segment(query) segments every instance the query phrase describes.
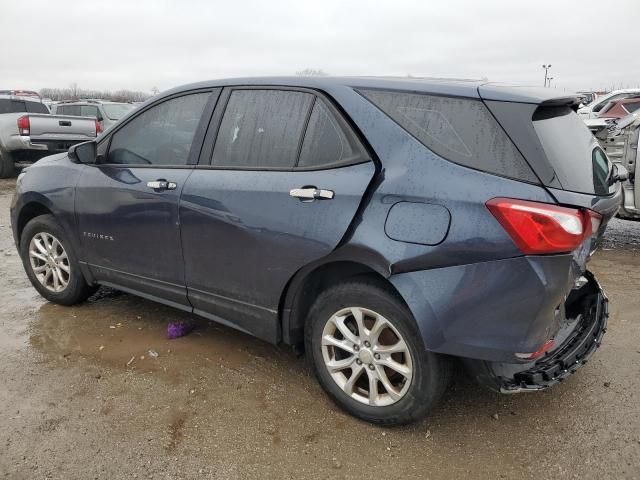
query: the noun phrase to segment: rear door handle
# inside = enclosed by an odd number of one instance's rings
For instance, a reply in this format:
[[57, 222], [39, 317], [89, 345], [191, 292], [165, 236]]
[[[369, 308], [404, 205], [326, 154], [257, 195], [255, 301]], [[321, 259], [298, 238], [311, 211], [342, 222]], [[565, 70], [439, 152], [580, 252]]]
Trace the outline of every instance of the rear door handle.
[[303, 201], [324, 200], [330, 200], [334, 198], [334, 192], [331, 190], [322, 189], [318, 189], [315, 187], [306, 187], [302, 188], [298, 188], [290, 190], [290, 196], [299, 199]]
[[169, 182], [163, 179], [159, 179], [159, 180], [147, 182], [147, 187], [157, 191], [170, 190], [174, 190], [177, 188], [177, 184], [174, 182]]

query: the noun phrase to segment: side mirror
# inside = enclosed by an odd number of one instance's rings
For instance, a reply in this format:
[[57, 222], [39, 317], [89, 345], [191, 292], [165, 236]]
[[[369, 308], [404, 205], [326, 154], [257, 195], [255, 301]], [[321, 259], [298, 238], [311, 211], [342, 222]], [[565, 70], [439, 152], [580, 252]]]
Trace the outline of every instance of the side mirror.
[[80, 143], [72, 146], [69, 150], [69, 157], [74, 161], [84, 164], [95, 164], [97, 159], [97, 146], [95, 141], [87, 141], [89, 142]]

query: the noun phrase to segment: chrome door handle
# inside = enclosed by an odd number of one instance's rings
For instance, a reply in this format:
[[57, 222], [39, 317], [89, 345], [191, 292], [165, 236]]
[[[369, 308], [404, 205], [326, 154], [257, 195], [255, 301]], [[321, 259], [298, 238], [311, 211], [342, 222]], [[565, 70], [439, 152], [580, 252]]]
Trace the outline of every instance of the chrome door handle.
[[290, 196], [293, 197], [298, 198], [303, 201], [312, 201], [317, 199], [322, 200], [329, 200], [334, 198], [334, 192], [331, 190], [322, 189], [318, 189], [314, 187], [309, 187], [307, 188], [298, 188], [290, 190]]
[[177, 188], [177, 184], [174, 182], [169, 182], [165, 180], [157, 180], [155, 181], [151, 181], [147, 182], [147, 187], [156, 190], [174, 190]]

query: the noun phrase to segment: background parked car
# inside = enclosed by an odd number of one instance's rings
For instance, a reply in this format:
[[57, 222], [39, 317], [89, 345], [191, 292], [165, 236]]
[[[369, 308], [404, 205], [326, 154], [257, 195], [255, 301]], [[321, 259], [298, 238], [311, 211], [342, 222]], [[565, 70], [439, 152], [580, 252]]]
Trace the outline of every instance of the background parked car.
[[78, 101], [59, 102], [53, 105], [52, 110], [53, 114], [93, 117], [101, 124], [102, 130], [106, 130], [122, 118], [130, 111], [136, 107], [134, 104], [130, 103], [105, 101], [101, 100], [82, 100]]
[[637, 95], [609, 102], [599, 113], [598, 118], [623, 118], [639, 109], [640, 109], [640, 95]]
[[612, 91], [605, 95], [600, 96], [593, 102], [583, 107], [578, 109], [578, 113], [583, 119], [596, 118], [600, 112], [609, 102], [628, 97], [635, 94], [640, 94], [640, 89], [635, 88], [633, 89], [625, 89]]
[[94, 118], [74, 118], [51, 115], [48, 107], [37, 98], [32, 95], [0, 95], [0, 178], [11, 177], [14, 173], [16, 164], [30, 163], [50, 154], [65, 151], [72, 145], [95, 138], [101, 127]]
[[622, 183], [623, 191], [622, 205], [618, 212], [618, 217], [629, 219], [640, 219], [640, 183], [636, 179], [637, 163], [640, 159], [638, 151], [638, 143], [640, 139], [640, 114], [630, 114], [620, 119], [597, 119], [602, 122], [599, 126], [595, 120], [589, 126], [609, 158], [614, 164], [622, 166], [628, 173], [628, 178]]

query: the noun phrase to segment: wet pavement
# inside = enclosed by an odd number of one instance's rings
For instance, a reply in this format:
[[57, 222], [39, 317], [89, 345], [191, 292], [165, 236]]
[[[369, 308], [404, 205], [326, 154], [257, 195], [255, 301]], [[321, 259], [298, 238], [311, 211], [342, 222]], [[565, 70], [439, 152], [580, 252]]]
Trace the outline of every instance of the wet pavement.
[[[104, 289], [86, 303], [75, 307], [62, 307], [43, 301], [29, 284], [12, 241], [8, 213], [14, 182], [0, 179], [0, 299], [0, 478], [31, 479], [210, 478], [214, 479], [389, 478], [611, 478], [640, 478], [640, 260], [638, 223], [618, 220], [602, 251], [598, 252], [590, 264], [612, 300], [610, 326], [602, 347], [587, 365], [563, 384], [543, 393], [506, 396], [486, 391], [459, 373], [440, 406], [423, 422], [400, 428], [378, 428], [354, 419], [337, 409], [320, 390], [305, 360], [285, 348], [277, 348], [235, 331], [130, 295]], [[197, 320], [198, 328], [186, 337], [170, 341], [164, 338], [168, 321]]]

